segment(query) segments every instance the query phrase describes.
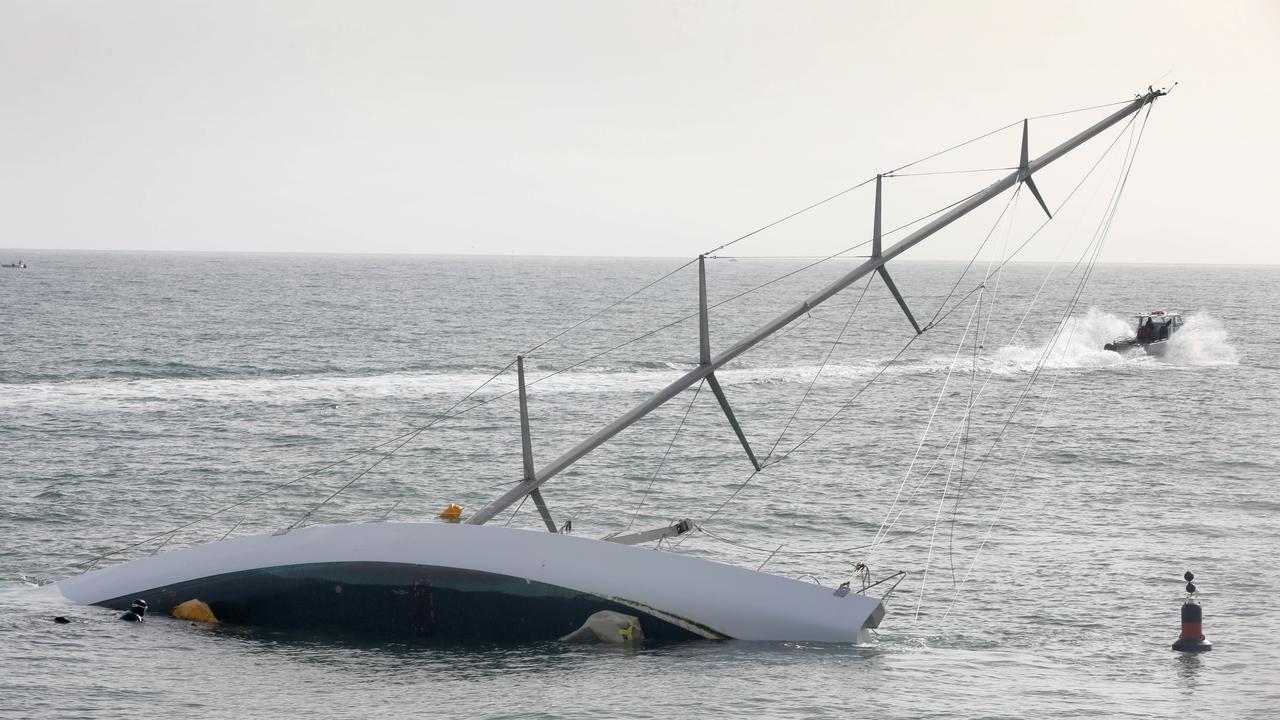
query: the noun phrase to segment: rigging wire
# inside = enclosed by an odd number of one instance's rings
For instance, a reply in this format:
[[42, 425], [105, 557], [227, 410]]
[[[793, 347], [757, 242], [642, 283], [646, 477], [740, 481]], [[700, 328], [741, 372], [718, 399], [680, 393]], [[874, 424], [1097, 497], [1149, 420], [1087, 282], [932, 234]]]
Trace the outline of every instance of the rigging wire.
[[810, 394], [814, 386], [821, 375], [836, 348], [840, 344], [864, 297], [874, 276], [872, 273], [868, 273], [867, 280], [840, 331], [830, 345], [825, 354], [820, 365], [805, 390], [782, 429], [762, 461], [762, 465], [767, 464]]
[[[972, 419], [976, 400], [975, 389], [977, 385], [978, 366], [981, 358], [983, 328], [981, 318], [981, 303], [984, 293], [980, 293], [976, 301], [979, 308], [979, 329], [974, 343], [969, 384], [969, 393], [961, 425], [958, 429], [960, 433], [959, 443], [960, 476], [957, 481], [955, 498], [953, 503], [948, 534], [948, 568], [953, 588], [956, 583], [954, 557], [955, 525], [965, 485], [969, 444], [969, 437], [972, 431]], [[991, 322], [990, 313], [994, 312], [995, 298], [990, 304], [987, 328], [988, 330]], [[991, 368], [988, 372], [988, 378], [995, 369]], [[945, 501], [945, 491], [941, 500]]]
[[[960, 472], [948, 536], [948, 555], [952, 585], [955, 586], [954, 551], [955, 521], [964, 486], [968, 448], [968, 437], [977, 400], [985, 390], [994, 372], [994, 367], [988, 370], [982, 386], [975, 392], [977, 385], [977, 374], [981, 356], [980, 350], [985, 346], [986, 336], [990, 329], [1002, 274], [998, 268], [995, 272], [996, 284], [988, 310], [988, 322], [984, 328], [982, 321], [982, 300], [992, 276], [994, 259], [991, 259], [979, 288], [970, 322], [976, 318], [978, 324], [973, 345], [973, 352], [970, 363], [969, 395], [966, 401], [965, 410], [955, 429], [940, 449], [938, 454], [912, 492], [912, 498], [923, 485], [941, 459], [947, 448], [955, 440], [952, 458], [939, 502], [938, 512], [940, 516], [958, 460]], [[1004, 234], [1002, 256], [1007, 253], [1008, 239], [1014, 227], [1021, 185], [1011, 199], [1012, 212]], [[931, 557], [936, 535], [936, 524], [930, 540], [929, 553]], [[986, 243], [985, 239], [973, 257], [976, 261]], [[957, 358], [965, 340], [962, 336], [957, 351]], [[924, 584], [922, 580], [920, 599], [923, 599]], [[917, 620], [921, 608], [918, 601], [916, 615]], [[1002, 218], [997, 218], [993, 233]], [[929, 565], [926, 560], [926, 574]]]
[[[537, 350], [640, 294], [693, 264], [698, 258], [694, 258], [627, 295], [530, 348], [523, 354], [530, 357]], [[703, 254], [709, 255], [829, 202], [870, 183], [874, 177], [857, 184], [761, 227]], [[696, 316], [694, 313], [577, 362], [531, 381], [530, 386], [592, 361], [640, 340], [651, 336]], [[288, 528], [292, 529], [353, 484], [388, 457], [434, 424], [434, 422], [397, 437], [409, 436], [385, 456], [368, 467]], [[510, 395], [515, 391], [508, 391], [453, 415], [448, 414], [513, 365], [513, 361], [444, 412], [448, 417], [455, 417], [475, 408]], [[712, 306], [716, 307], [755, 291], [786, 277], [867, 244], [867, 241], [781, 277], [773, 281], [758, 286]]]
[[993, 168], [987, 168], [960, 170], [937, 171], [908, 173], [895, 173], [882, 176], [888, 178], [915, 177], [943, 175], [965, 174], [1004, 171], [1014, 170], [1019, 169], [1016, 167], [997, 167]]
[[[1124, 137], [1124, 128], [1116, 136], [1111, 143], [1103, 152], [1098, 159], [1089, 170], [1084, 177], [1059, 205], [1057, 209], [1059, 211], [1068, 203], [1079, 189], [1092, 174], [1101, 162], [1110, 152], [1120, 137]], [[716, 515], [751, 481], [761, 471], [757, 471], [752, 473], [736, 488], [732, 494], [703, 521], [704, 524]], [[770, 465], [785, 459], [792, 452], [793, 452], [819, 432], [824, 427], [837, 415], [855, 399], [857, 395], [853, 398], [838, 410], [833, 416], [823, 423], [807, 437], [776, 461]], [[1015, 257], [1022, 249], [1026, 247], [1029, 242], [1048, 224], [1047, 220], [1036, 229], [1027, 240], [1022, 243], [1019, 247], [999, 264], [995, 269], [997, 273]], [[859, 390], [859, 395], [873, 382], [880, 376], [880, 374], [898, 359], [914, 341], [919, 335], [912, 337], [908, 342], [890, 362], [886, 364], [876, 376]], [[943, 320], [953, 312], [957, 308], [964, 303], [967, 298], [971, 296], [974, 291], [970, 291], [966, 296], [956, 303], [957, 304], [940, 317], [935, 316], [936, 320], [931, 325]], [[989, 269], [988, 276], [974, 289], [979, 292], [985, 285], [991, 274]], [[870, 547], [874, 550], [875, 545], [882, 545], [886, 540], [880, 539]], [[1129, 122], [1125, 127], [1131, 127], [1136, 117], [1135, 118], [1131, 118]], [[685, 540], [688, 536], [686, 536], [673, 545], [677, 546]], [[760, 549], [764, 552], [777, 552], [773, 550], [768, 550]], [[706, 532], [705, 529], [699, 526], [699, 531]], [[945, 300], [939, 307], [945, 307]], [[1020, 322], [1018, 327], [1021, 328], [1023, 322]], [[1023, 319], [1024, 322], [1027, 316], [1025, 313]], [[1148, 116], [1150, 113], [1150, 107], [1148, 107]], [[1080, 110], [1089, 109], [1094, 108], [1083, 108]], [[1041, 294], [1037, 291], [1037, 297]], [[1068, 112], [1078, 112], [1079, 110]], [[990, 374], [987, 378], [989, 382]], [[963, 201], [962, 199], [955, 204]], [[1029, 314], [1030, 308], [1027, 309]]]
[[[698, 313], [692, 313], [670, 323], [602, 351], [583, 360], [547, 374], [527, 384], [532, 385], [588, 363], [610, 353], [670, 328], [691, 318], [696, 317]], [[647, 290], [695, 262], [696, 258], [674, 269], [623, 298], [531, 348], [525, 355], [530, 355], [536, 350], [555, 340], [600, 315]], [[870, 183], [874, 178], [869, 179], [857, 184], [761, 227], [707, 252], [703, 256], [712, 254], [822, 205]], [[870, 243], [865, 241], [828, 256], [716, 303], [708, 309], [717, 308], [822, 263], [841, 256]], [[882, 233], [882, 237], [895, 233], [907, 227], [941, 213], [967, 200], [980, 192], [978, 191], [917, 219]], [[1013, 126], [1016, 122], [930, 156], [901, 167], [894, 171], [901, 170], [981, 139], [995, 133]], [[511, 394], [515, 391], [508, 391], [469, 408], [465, 412]], [[470, 393], [446, 413], [450, 412], [489, 382], [488, 380]], [[413, 438], [427, 428], [423, 428], [411, 434]], [[510, 368], [510, 363], [499, 374]], [[1073, 112], [1093, 108], [1084, 108]], [[455, 413], [454, 417], [464, 413]], [[404, 446], [403, 442], [396, 449]], [[332, 496], [321, 503], [327, 502]]]
[[[822, 257], [814, 262], [800, 267], [756, 286], [710, 305], [708, 309], [715, 309], [735, 301], [745, 296], [824, 263], [839, 257], [845, 256], [852, 251], [870, 244], [873, 240], [868, 240], [848, 247], [835, 253]], [[882, 239], [944, 212], [983, 192], [979, 190], [938, 209], [887, 231], [881, 232]], [[684, 317], [655, 331], [659, 332], [679, 323], [698, 316], [696, 312]], [[609, 352], [618, 348], [613, 348], [605, 352]]]
[[[975, 317], [980, 311], [980, 305], [976, 303], [957, 346], [957, 349], [940, 389], [939, 396], [926, 426], [916, 453], [918, 455], [926, 440], [935, 415], [945, 396], [946, 390], [959, 359]], [[915, 615], [915, 621], [918, 621], [934, 545], [944, 503], [954, 468], [954, 453], [952, 465], [947, 475], [939, 502], [932, 529], [927, 556], [922, 577], [921, 589]], [[956, 453], [958, 453], [961, 442], [956, 442]], [[907, 473], [908, 478], [912, 470], [909, 466]], [[911, 463], [914, 465], [915, 456]]]
[[[407, 442], [414, 438], [440, 421], [450, 418], [452, 416], [448, 414], [468, 400], [488, 384], [511, 368], [511, 366], [517, 364], [514, 359], [503, 368], [499, 370], [470, 392], [445, 410], [427, 424], [415, 429], [410, 430], [384, 442], [378, 444], [347, 456], [340, 460], [335, 461], [318, 469], [314, 470], [286, 482], [277, 484], [268, 488], [263, 491], [239, 501], [211, 512], [198, 518], [161, 533], [157, 533], [152, 536], [116, 549], [116, 550], [106, 552], [89, 560], [78, 562], [77, 566], [91, 566], [96, 564], [101, 560], [129, 550], [160, 538], [177, 533], [181, 530], [189, 528], [220, 515], [229, 510], [233, 510], [256, 500], [261, 497], [267, 496], [274, 492], [306, 479], [314, 477], [325, 471], [335, 467], [362, 455], [366, 455], [382, 447], [386, 447], [397, 441], [402, 441], [396, 448], [397, 451]], [[373, 468], [372, 465], [364, 471], [366, 472]], [[311, 511], [313, 512], [321, 506], [317, 506]], [[365, 473], [361, 473], [356, 479], [360, 478]], [[310, 513], [309, 511], [303, 518], [304, 520]], [[288, 526], [293, 528], [297, 523]], [[390, 455], [389, 454], [383, 457], [383, 460]], [[351, 486], [351, 483], [347, 483], [347, 487]], [[329, 496], [329, 500], [332, 500], [333, 496]], [[380, 460], [373, 463], [377, 465]], [[480, 405], [485, 405], [482, 401]]]
[[[963, 587], [967, 582], [995, 526], [999, 519], [1016, 475], [1011, 473], [1003, 488], [994, 514], [966, 571], [939, 622], [945, 621], [958, 599]], [[1040, 411], [1024, 445], [1016, 467], [1020, 467], [1027, 457], [1036, 435], [1055, 397], [1059, 376], [1051, 383]], [[1073, 325], [1067, 339], [1068, 345], [1075, 332]], [[1100, 242], [1093, 256], [1096, 257], [1101, 248]], [[1052, 348], [1052, 344], [1046, 351], [1046, 357]]]
[[1131, 99], [1104, 104], [1045, 114], [1030, 117], [1026, 120], [1036, 120], [1066, 115], [1086, 111], [1128, 104], [1134, 101]]
[[[986, 138], [1015, 126], [1024, 120], [1020, 119], [1006, 125], [950, 147], [889, 171], [886, 175], [891, 175], [899, 171], [913, 166]], [[1134, 102], [1130, 99], [1106, 104], [1098, 105], [1025, 118], [1025, 120], [1041, 119], [1091, 110]]]
[[439, 422], [448, 418], [450, 413], [468, 400], [487, 385], [510, 369], [518, 361], [512, 360], [448, 409], [445, 413], [413, 431], [401, 442], [388, 452], [368, 466], [346, 483], [308, 511], [285, 530], [291, 530], [299, 526], [320, 509], [402, 448], [409, 442]]
[[[889, 506], [888, 513], [892, 513], [897, 506], [903, 490], [905, 488], [922, 450], [945, 394], [954, 366], [954, 362], [949, 366], [940, 391], [931, 411], [911, 460], [895, 495]], [[869, 561], [882, 535], [889, 529], [887, 526], [889, 515], [887, 514], [873, 538], [871, 545], [863, 564], [869, 565]]]
[[[943, 455], [962, 431], [962, 426], [956, 429], [941, 446], [930, 466], [925, 472], [912, 491], [902, 509], [898, 513], [890, 524], [891, 528], [899, 520], [906, 510], [905, 505], [909, 505], [911, 501], [941, 460]], [[1038, 303], [1039, 299], [1053, 274], [1052, 267], [1038, 287], [1036, 292], [1028, 303], [1016, 326], [1005, 343], [1006, 346], [1014, 344], [1031, 312]], [[978, 391], [977, 398], [983, 397], [994, 373], [989, 371], [982, 386]]]
[[[972, 419], [975, 406], [994, 374], [994, 365], [989, 368], [981, 386], [975, 391], [979, 362], [994, 320], [995, 312], [1000, 299], [1000, 288], [1003, 275], [1003, 264], [993, 269], [994, 258], [988, 262], [983, 284], [987, 285], [994, 272], [995, 282], [988, 305], [987, 322], [977, 336], [971, 361], [970, 393], [963, 420], [960, 441], [962, 446], [961, 457], [960, 478], [952, 510], [948, 534], [948, 560], [953, 589], [956, 584], [954, 543], [956, 525], [960, 504], [966, 487], [968, 451], [969, 447], [968, 437], [972, 429]], [[1014, 199], [1009, 221], [1001, 245], [999, 257], [1006, 257], [1016, 221], [1020, 192]], [[977, 303], [981, 304], [985, 290], [978, 293]]]
[[[947, 477], [948, 484], [954, 470], [956, 450], [960, 453], [961, 469], [961, 477], [957, 492], [957, 504], [962, 489], [965, 473], [965, 462], [967, 458], [967, 434], [972, 413], [977, 401], [983, 394], [995, 369], [989, 370], [980, 389], [975, 394], [973, 388], [976, 384], [976, 377], [980, 354], [979, 349], [986, 343], [986, 333], [990, 330], [990, 319], [985, 330], [979, 330], [981, 337], [976, 338], [970, 373], [970, 394], [966, 407], [965, 413], [960, 423], [957, 427], [941, 446], [937, 454], [927, 470], [923, 473], [895, 518], [893, 524], [904, 514], [911, 501], [927, 481], [954, 440], [956, 443], [950, 470]], [[994, 232], [1011, 205], [1014, 211], [1009, 214], [1010, 219], [1006, 229], [1004, 244], [1007, 253], [1008, 237], [1012, 232], [1021, 186], [1012, 195], [1011, 200], [993, 225], [988, 237]], [[977, 307], [980, 308], [982, 298], [993, 274], [992, 261], [989, 261], [986, 273], [982, 281], [978, 286]], [[1000, 272], [1000, 266], [993, 271], [996, 278], [996, 294], [998, 294], [999, 281], [1002, 276]], [[983, 244], [978, 249], [971, 260], [970, 265], [975, 261], [988, 240], [984, 240]], [[953, 520], [949, 537], [949, 549], [954, 537], [954, 511]], [[994, 300], [995, 294], [993, 294], [993, 302], [988, 313], [989, 317], [994, 311]], [[978, 310], [978, 324], [982, 327], [980, 310]], [[946, 494], [945, 489], [941, 501], [945, 501]], [[954, 585], [954, 570], [952, 570], [952, 579]], [[962, 273], [961, 278], [967, 273], [967, 269]], [[948, 297], [955, 292], [953, 288]], [[933, 538], [929, 547], [932, 549]], [[1014, 341], [1011, 336], [1010, 342]], [[954, 562], [952, 558], [952, 567]]]
[[[868, 545], [840, 548], [806, 549], [787, 550], [780, 548], [765, 548], [754, 546], [719, 535], [701, 526], [696, 526], [699, 532], [719, 541], [732, 546], [763, 553], [790, 556], [830, 555], [846, 554], [866, 549]], [[928, 523], [911, 530], [905, 530], [893, 538], [883, 541], [887, 543], [902, 540], [929, 529], [934, 524]]]
[[[720, 512], [757, 476], [765, 469], [786, 460], [789, 456], [810, 440], [827, 425], [846, 409], [890, 367], [895, 363], [920, 336], [919, 334], [911, 336], [897, 354], [883, 365], [872, 378], [865, 383], [856, 393], [825, 420], [813, 431], [776, 459], [767, 465], [762, 465], [761, 469], [753, 471], [719, 506], [704, 518], [701, 524], [706, 524]], [[672, 547], [677, 547], [693, 534], [689, 533], [681, 537]]]
[[[948, 293], [927, 325], [930, 327], [934, 325], [946, 303], [953, 295], [979, 256], [982, 250], [995, 232], [1004, 216], [1013, 205], [1020, 193], [1023, 187], [1020, 182], [989, 231]], [[985, 287], [985, 277], [983, 282], [976, 286], [975, 290]]]
[[659, 462], [626, 527], [629, 531], [637, 517], [639, 512], [648, 496], [672, 449], [705, 382], [705, 377], [697, 386], [689, 403], [684, 412], [670, 441]]
[[711, 256], [717, 252], [784, 222], [827, 203], [874, 181], [873, 177], [840, 191], [826, 198], [754, 230], [731, 241], [725, 243], [704, 253], [703, 256]]
[[[948, 368], [947, 375], [944, 381], [937, 400], [904, 476], [880, 526], [875, 535], [871, 544], [871, 548], [862, 564], [869, 564], [870, 558], [882, 534], [886, 532], [892, 525], [889, 520], [901, 497], [902, 493], [910, 479], [913, 470], [928, 437], [931, 425], [944, 396], [945, 390], [954, 369], [954, 359], [952, 365]], [[1012, 205], [1018, 194], [1016, 190], [1010, 197], [987, 233], [982, 242], [957, 281], [956, 286], [961, 282], [971, 266], [996, 230]], [[946, 302], [954, 292], [955, 286], [938, 308], [945, 307]], [[926, 324], [926, 329], [934, 327], [937, 316], [935, 312], [935, 319]], [[919, 481], [924, 482], [932, 471], [932, 464], [929, 470]], [[967, 338], [968, 326], [966, 324], [965, 334]], [[913, 489], [912, 498], [915, 491]], [[933, 461], [936, 465], [937, 460]]]
[[[735, 239], [718, 246], [701, 254], [704, 257], [713, 255], [717, 252], [825, 204], [864, 186], [875, 180], [873, 177], [847, 188], [749, 232]], [[574, 330], [586, 323], [636, 296], [696, 262], [697, 257], [672, 270], [637, 290], [534, 346], [524, 353], [529, 356], [538, 349]]]
[[583, 319], [526, 350], [524, 354], [527, 357], [532, 356], [535, 351], [580, 327], [586, 323], [633, 298], [677, 273], [695, 263], [698, 259], [694, 258], [661, 276], [613, 303], [595, 312]]
[[[355, 458], [386, 446], [410, 435], [411, 431], [384, 442], [359, 451], [300, 476], [275, 485], [232, 504], [178, 526], [150, 536], [142, 540], [114, 549], [73, 565], [75, 567], [91, 566], [106, 558], [114, 556], [156, 540], [167, 535], [171, 535], [217, 516], [223, 513], [242, 506], [274, 492], [312, 477]], [[243, 517], [237, 524], [243, 522]]]
[[[701, 254], [704, 257], [712, 256], [717, 252], [823, 205], [864, 186], [874, 181], [874, 176], [800, 209]], [[523, 354], [530, 356], [537, 350], [638, 295], [698, 261], [696, 257], [670, 271], [646, 285], [532, 347]]]
[[[1080, 181], [1059, 205], [1056, 209], [1054, 214], [1057, 215], [1075, 195], [1078, 191], [1085, 183], [1101, 163], [1110, 153], [1116, 145], [1120, 138], [1124, 137], [1127, 130], [1133, 127], [1134, 120], [1136, 120], [1136, 114], [1121, 130], [1103, 152]], [[957, 309], [961, 306], [976, 292], [982, 288], [985, 283], [985, 280], [955, 303], [951, 308], [941, 315], [938, 319], [931, 321], [930, 326], [935, 326], [947, 318]], [[1013, 259], [1020, 251], [1026, 247], [1029, 242], [1041, 232], [1051, 219], [1046, 219], [1024, 242], [1019, 245], [1011, 255], [999, 265], [997, 269], [1001, 268]], [[979, 469], [999, 441], [999, 437], [1003, 434], [1004, 430], [1012, 420], [1013, 415], [1016, 413], [1021, 404], [1022, 398], [1020, 397], [1006, 418], [1005, 424], [997, 438], [979, 463]], [[872, 549], [868, 553], [863, 563], [868, 564], [877, 544], [873, 542]], [[899, 512], [892, 522], [887, 526], [891, 529], [905, 510]], [[891, 513], [897, 501], [897, 497], [901, 494], [902, 486], [900, 485], [898, 496], [895, 496], [895, 501], [890, 507]], [[1027, 312], [1023, 317], [1024, 322], [1032, 307], [1028, 306]], [[1031, 382], [1033, 383], [1038, 375], [1038, 370], [1033, 376]], [[1023, 397], [1029, 392], [1030, 384], [1024, 391]], [[1022, 321], [1015, 330], [1015, 335], [1022, 326]], [[1036, 298], [1040, 297], [1038, 291]], [[878, 532], [877, 536], [883, 535]], [[906, 480], [904, 477], [904, 484]]]
[[960, 143], [917, 160], [906, 164], [889, 171], [884, 175], [892, 175], [900, 171], [913, 166], [981, 140], [1013, 127], [1023, 120], [1016, 120], [1006, 125]]
[[[494, 379], [507, 371], [515, 364], [514, 360], [469, 393], [429, 424], [411, 431], [379, 446], [384, 446], [396, 440], [407, 436], [406, 440], [396, 447], [388, 456], [403, 447], [407, 442], [441, 421], [458, 417], [480, 407], [514, 394], [518, 390], [512, 389], [478, 402], [457, 412], [453, 412]], [[560, 368], [527, 383], [527, 386], [532, 386], [593, 361], [617, 350], [654, 335], [697, 316], [696, 312], [677, 319], [660, 327], [613, 346], [570, 365]], [[749, 289], [708, 307], [713, 309], [733, 301], [814, 266], [870, 243], [866, 241], [858, 244], [820, 260]], [[340, 489], [339, 493], [346, 489], [375, 466], [385, 460], [384, 456]], [[320, 507], [336, 497], [336, 492], [302, 517], [303, 521]], [[668, 277], [676, 271], [672, 271], [663, 277]], [[150, 539], [162, 537], [165, 532]]]
[[[1130, 149], [1126, 154], [1127, 163], [1105, 219], [1100, 228], [1101, 232], [1095, 234], [1096, 245], [1093, 249], [1088, 274], [1082, 276], [1067, 311], [1060, 322], [1059, 327], [1063, 327], [1076, 306], [1108, 235], [1135, 160], [1151, 111], [1150, 106], [1134, 139], [1132, 133]], [[1011, 473], [1003, 489], [994, 515], [962, 579], [941, 619], [945, 621], [971, 574], [998, 520], [1016, 474]], [[1041, 425], [1056, 391], [1058, 378], [1054, 378], [1044, 404], [1028, 437], [1018, 464], [1024, 462], [1036, 433]], [[1031, 381], [1035, 380], [1061, 335], [1059, 330], [1047, 346]], [[1030, 391], [1030, 383], [1018, 400], [1019, 407]], [[1001, 437], [1012, 418], [1012, 412], [999, 432]], [[984, 462], [994, 449], [994, 445], [983, 458]], [[1073, 337], [1075, 329], [1073, 325], [1070, 331]], [[1086, 247], [1085, 254], [1089, 254], [1090, 247]], [[1095, 242], [1091, 241], [1089, 246], [1094, 246]]]
[[800, 448], [811, 440], [845, 410], [867, 389], [882, 376], [885, 371], [899, 360], [906, 351], [921, 335], [913, 334], [898, 352], [888, 361], [854, 395], [825, 419], [812, 431], [769, 465], [774, 465], [786, 459]]
[[[505, 372], [514, 364], [514, 360], [444, 412], [447, 415], [409, 433], [409, 437], [307, 513], [288, 529], [292, 529], [353, 484], [375, 467], [440, 420], [458, 416], [481, 406], [513, 394], [517, 390], [509, 390], [456, 413], [451, 412], [497, 377]], [[615, 351], [668, 329], [698, 316], [699, 312], [694, 312], [576, 362], [530, 381], [526, 386], [531, 386], [591, 362]], [[871, 243], [869, 239], [744, 291], [709, 306], [708, 310], [717, 308], [787, 278]], [[695, 262], [695, 258], [570, 328], [537, 345], [535, 349], [541, 347], [595, 317], [642, 292]], [[969, 196], [882, 234], [883, 237], [945, 211], [978, 193], [974, 193]], [[821, 202], [810, 206], [783, 219], [788, 219], [870, 182], [865, 181]], [[722, 246], [725, 247], [783, 221], [779, 220]]]
[[313, 507], [286, 528], [286, 532], [299, 527], [315, 513], [394, 454], [431, 426], [427, 425], [411, 433], [402, 441], [389, 451], [370, 464], [320, 502]]
[[[209, 519], [213, 517], [306, 479], [360, 456], [400, 441], [397, 446], [362, 471], [354, 478], [305, 514], [291, 528], [295, 527], [382, 462], [426, 430], [445, 420], [452, 419], [509, 395], [516, 391], [508, 391], [487, 399], [475, 402], [462, 410], [457, 409], [492, 381], [507, 371], [515, 363], [512, 361], [426, 425], [418, 427], [369, 448], [348, 456], [309, 473], [271, 487], [244, 500], [232, 504], [177, 527], [152, 536], [144, 540], [110, 551], [80, 565], [93, 564], [103, 559], [181, 530]], [[529, 355], [604, 313], [633, 298], [691, 265], [695, 260], [690, 261], [668, 272], [635, 291], [530, 348], [525, 354]], [[731, 241], [716, 247], [703, 255], [710, 255], [853, 191], [870, 183], [875, 178], [871, 178], [839, 192], [750, 232]], [[622, 347], [666, 329], [693, 316], [693, 314], [591, 357], [584, 361], [553, 372], [528, 384], [532, 385], [583, 364]], [[718, 303], [711, 307], [718, 307], [794, 274], [841, 255], [869, 243], [868, 241], [827, 257], [823, 259]], [[969, 144], [1016, 125], [1015, 122], [897, 168], [888, 174], [895, 173]], [[1106, 105], [1051, 114], [1036, 117], [1047, 117], [1098, 108]], [[961, 200], [924, 218], [929, 217], [965, 201]], [[914, 336], [893, 360], [896, 360], [915, 339]], [[883, 234], [887, 235], [902, 229], [905, 225]], [[807, 438], [799, 444], [807, 442]], [[785, 455], [778, 460], [785, 459]]]
[[[584, 359], [557, 369], [526, 384], [530, 386], [586, 364], [625, 347], [664, 331], [698, 316], [697, 311], [685, 315], [654, 329], [617, 344]], [[863, 246], [870, 244], [871, 239], [852, 246], [748, 289], [708, 306], [708, 311], [715, 309], [776, 283]], [[510, 390], [494, 398], [495, 399], [514, 393], [516, 390]]]
[[[1055, 217], [1062, 210], [1107, 156], [1129, 128], [1133, 125], [1136, 114], [1120, 131], [1087, 172], [1066, 197], [1054, 210]], [[1052, 218], [1046, 218], [1009, 256], [999, 267], [1001, 268], [1014, 260], [1039, 234], [1051, 222]], [[965, 302], [981, 286], [976, 286], [958, 300], [952, 307], [944, 312], [934, 320], [932, 324], [939, 324]]]
[[[530, 386], [586, 364], [599, 358], [697, 317], [700, 312], [693, 312], [678, 318], [659, 327], [617, 344], [584, 359], [553, 371], [528, 383]], [[855, 249], [870, 244], [872, 240], [867, 240], [808, 264], [710, 305], [708, 311], [718, 308], [825, 262], [841, 256]], [[511, 390], [498, 397], [512, 394], [515, 390]]]
[[511, 522], [518, 514], [531, 494], [527, 494], [522, 497], [520, 502], [508, 518], [504, 524], [504, 527], [509, 527]]

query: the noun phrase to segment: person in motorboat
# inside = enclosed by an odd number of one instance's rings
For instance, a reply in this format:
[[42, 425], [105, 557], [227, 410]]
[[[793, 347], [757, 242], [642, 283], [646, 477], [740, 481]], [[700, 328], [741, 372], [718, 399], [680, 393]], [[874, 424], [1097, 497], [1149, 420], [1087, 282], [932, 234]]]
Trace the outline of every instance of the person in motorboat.
[[1153, 329], [1151, 317], [1148, 317], [1145, 323], [1139, 325], [1136, 336], [1136, 340], [1140, 343], [1150, 343], [1153, 339]]

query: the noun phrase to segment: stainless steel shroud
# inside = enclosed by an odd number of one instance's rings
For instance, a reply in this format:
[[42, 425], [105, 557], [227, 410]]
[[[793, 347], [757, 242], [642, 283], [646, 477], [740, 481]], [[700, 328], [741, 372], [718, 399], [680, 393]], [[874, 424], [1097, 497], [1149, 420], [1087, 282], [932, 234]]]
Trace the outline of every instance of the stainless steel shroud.
[[[950, 210], [879, 254], [875, 253], [866, 261], [719, 354], [679, 378], [546, 465], [531, 478], [527, 478], [483, 507], [465, 522], [477, 525], [483, 524], [523, 497], [535, 491], [545, 483], [618, 433], [768, 337], [804, 315], [867, 274], [878, 270], [890, 260], [1022, 181], [1029, 180], [1033, 174], [1166, 93], [1161, 90], [1150, 90], [1107, 117], [1030, 162], [1020, 163], [1021, 167]], [[701, 335], [705, 343], [705, 330]]]

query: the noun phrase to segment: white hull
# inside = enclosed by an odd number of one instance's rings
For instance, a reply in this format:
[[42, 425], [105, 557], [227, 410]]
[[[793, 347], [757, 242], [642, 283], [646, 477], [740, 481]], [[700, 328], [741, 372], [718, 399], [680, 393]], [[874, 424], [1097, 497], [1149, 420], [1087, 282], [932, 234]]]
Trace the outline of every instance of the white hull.
[[[119, 606], [139, 596], [161, 609], [194, 597], [218, 606], [219, 597], [197, 596], [228, 592], [226, 579], [217, 591], [209, 578], [236, 578], [235, 592], [265, 605], [273, 601], [315, 604], [314, 587], [306, 600], [266, 597], [271, 590], [249, 587], [267, 572], [276, 578], [296, 567], [370, 563], [431, 569], [437, 573], [411, 582], [416, 592], [431, 587], [431, 577], [462, 573], [505, 578], [508, 589], [501, 593], [510, 605], [503, 612], [534, 612], [546, 594], [531, 589], [522, 600], [509, 591], [513, 578], [532, 588], [552, 588], [575, 592], [575, 608], [590, 608], [593, 600], [617, 603], [681, 627], [700, 637], [766, 641], [865, 642], [868, 628], [876, 627], [884, 612], [879, 600], [852, 593], [839, 598], [831, 588], [672, 553], [565, 535], [494, 527], [435, 523], [376, 523], [310, 527], [280, 535], [248, 536], [170, 552], [86, 573], [55, 584], [65, 597], [77, 603]], [[434, 636], [467, 637], [459, 628], [440, 627], [433, 608]], [[327, 584], [321, 592], [343, 592], [341, 584]], [[389, 591], [405, 595], [407, 582]], [[343, 612], [361, 613], [369, 610], [353, 607]]]

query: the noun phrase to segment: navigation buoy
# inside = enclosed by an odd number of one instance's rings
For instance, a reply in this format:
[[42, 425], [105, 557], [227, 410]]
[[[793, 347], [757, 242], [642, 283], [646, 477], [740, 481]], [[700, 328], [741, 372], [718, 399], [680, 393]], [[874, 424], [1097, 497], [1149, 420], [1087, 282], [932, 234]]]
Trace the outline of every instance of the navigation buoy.
[[1172, 645], [1173, 650], [1181, 652], [1204, 652], [1212, 650], [1212, 646], [1203, 633], [1202, 620], [1202, 609], [1195, 596], [1197, 589], [1193, 582], [1194, 574], [1188, 570], [1185, 574], [1187, 597], [1181, 609], [1181, 632], [1179, 638]]
[[463, 511], [463, 507], [455, 503], [450, 503], [439, 515], [440, 518], [452, 523], [456, 523], [459, 522]]

